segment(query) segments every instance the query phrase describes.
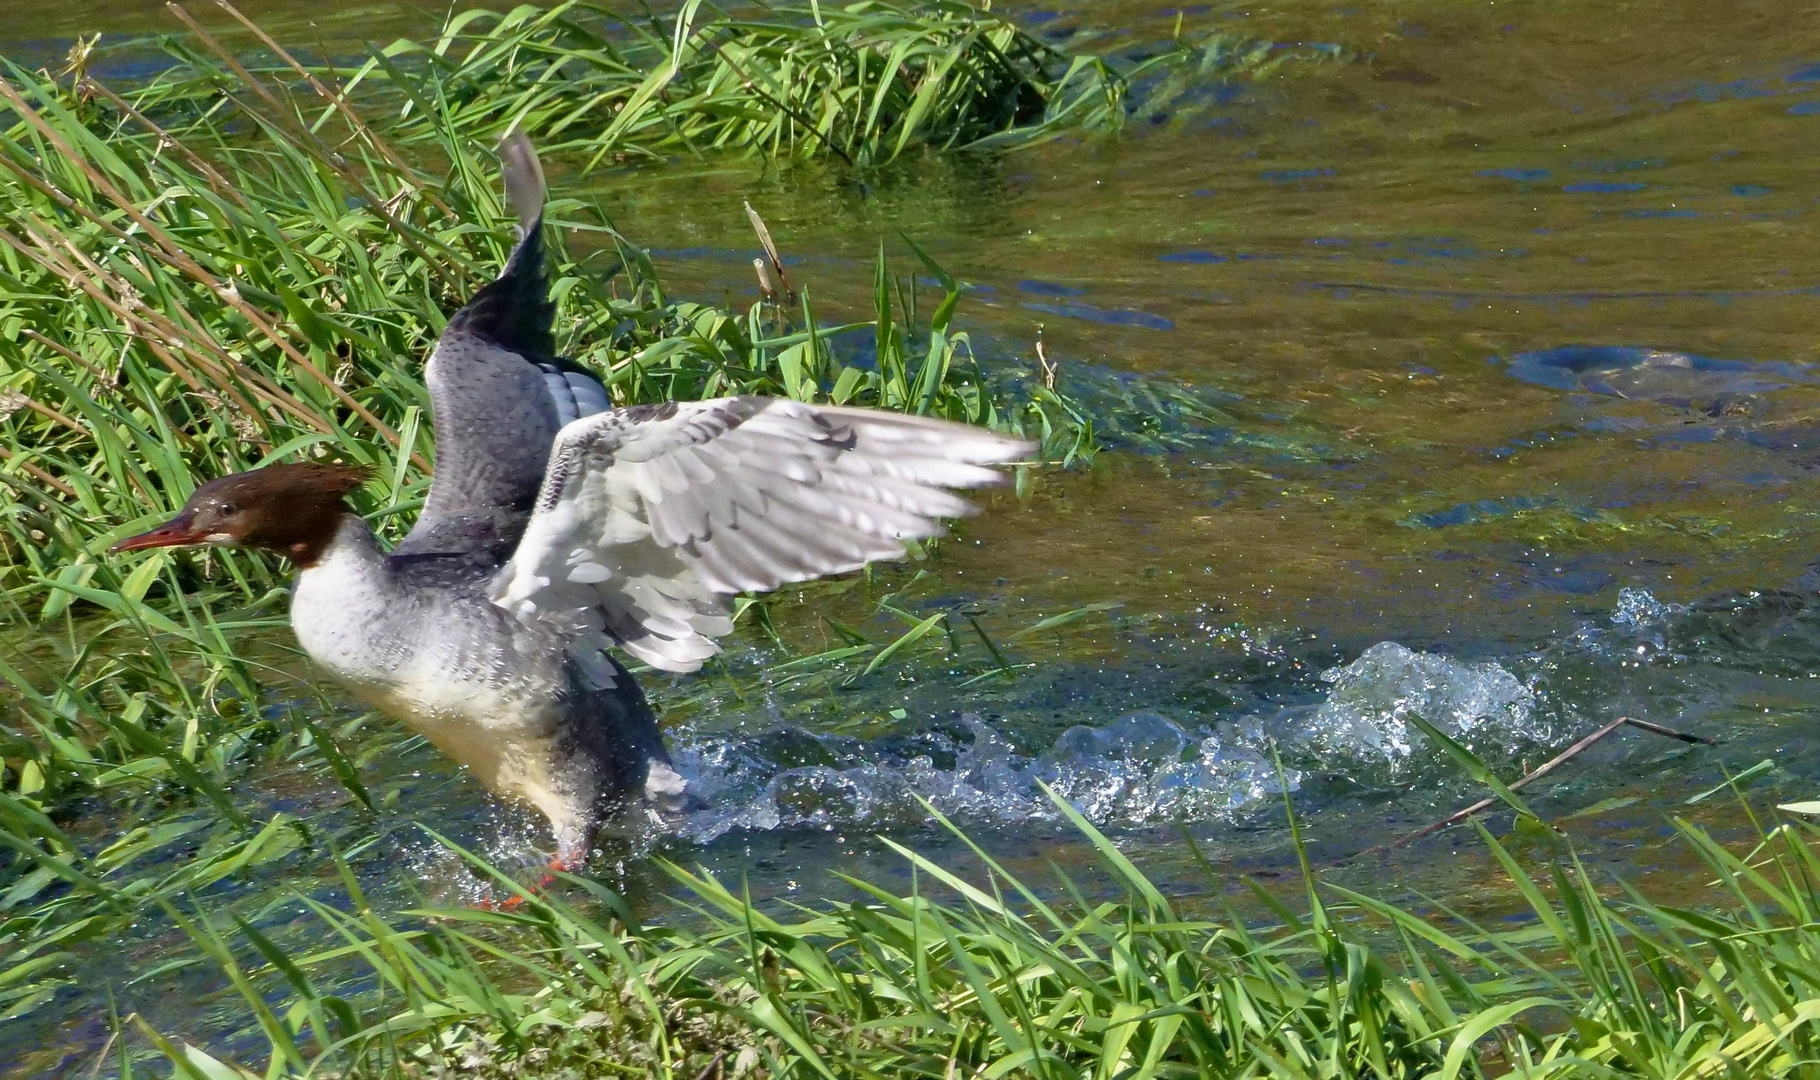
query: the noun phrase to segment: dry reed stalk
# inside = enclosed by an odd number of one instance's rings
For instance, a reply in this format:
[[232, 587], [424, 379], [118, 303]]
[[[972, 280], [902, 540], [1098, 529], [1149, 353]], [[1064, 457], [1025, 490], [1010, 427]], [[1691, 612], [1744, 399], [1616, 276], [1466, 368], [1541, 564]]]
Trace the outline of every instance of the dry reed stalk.
[[[184, 142], [173, 136], [104, 84], [91, 79], [84, 79], [79, 85], [80, 91], [102, 97], [157, 137], [160, 146], [175, 149], [189, 165], [204, 177], [213, 192], [251, 212], [253, 208], [243, 195], [203, 158], [190, 149]], [[314, 260], [320, 270], [327, 272], [327, 266], [319, 260]]]
[[50, 339], [35, 329], [27, 328], [22, 331], [27, 338], [48, 348], [81, 367], [103, 385], [112, 381], [112, 377], [76, 352], [61, 344]]
[[[333, 104], [355, 130], [402, 175], [409, 176], [412, 170], [397, 153], [395, 148], [364, 121], [340, 92], [330, 89], [262, 28], [243, 14], [227, 0], [216, 0], [217, 5], [242, 24], [289, 66], [307, 81], [318, 95]], [[438, 195], [427, 189], [419, 189], [425, 198], [451, 219], [459, 216]]]
[[[0, 240], [21, 253], [47, 271], [74, 286], [114, 314], [133, 337], [144, 342], [197, 393], [208, 388], [187, 371], [187, 366], [168, 351], [166, 344], [178, 345], [208, 377], [209, 385], [229, 395], [250, 417], [262, 415], [242, 396], [231, 373], [235, 368], [257, 381], [268, 382], [263, 376], [223, 353], [224, 364], [218, 365], [195, 348], [182, 345], [187, 338], [194, 345], [196, 336], [181, 329], [138, 301], [131, 287], [92, 262], [80, 250], [69, 244], [68, 251], [83, 265], [80, 269], [52, 256], [54, 249], [47, 237], [28, 227], [26, 231], [36, 246], [36, 251], [5, 230], [0, 230]], [[330, 434], [333, 429], [314, 412], [273, 384], [271, 389], [256, 386], [253, 393], [319, 431]], [[116, 299], [98, 286], [105, 281], [122, 299]], [[205, 334], [202, 339], [219, 350], [218, 343]]]
[[[23, 332], [28, 339], [54, 352], [85, 370], [104, 387], [113, 381], [105, 372], [97, 368], [78, 353], [34, 330], [28, 329]], [[169, 430], [181, 443], [194, 446], [195, 438], [180, 426], [172, 425]], [[179, 376], [198, 394], [205, 392], [203, 387], [184, 373], [178, 372]], [[270, 449], [271, 443], [261, 438], [251, 440], [262, 449]], [[84, 428], [84, 434], [91, 434]]]
[[[434, 259], [405, 226], [347, 165], [346, 158], [304, 125], [291, 131], [293, 137], [300, 136], [318, 149], [321, 161], [335, 171], [373, 211], [381, 217], [403, 243], [422, 259], [427, 266], [458, 290], [465, 290], [470, 284], [463, 275], [450, 276], [447, 260]], [[199, 37], [233, 72], [279, 115], [268, 118], [274, 123], [289, 128], [290, 117], [284, 105], [174, 0], [168, 0], [166, 7]], [[258, 118], [262, 115], [248, 109], [231, 94], [226, 94], [249, 115]]]
[[78, 433], [87, 435], [88, 431], [86, 427], [57, 410], [39, 402], [28, 395], [21, 395], [23, 399], [22, 404], [26, 407], [58, 424]]
[[8, 81], [0, 78], [0, 94], [61, 153], [77, 165], [94, 185], [117, 207], [143, 229], [169, 257], [162, 261], [188, 275], [234, 309], [286, 355], [287, 359], [312, 377], [366, 423], [394, 445], [399, 445], [400, 439], [397, 433], [363, 406], [291, 344], [259, 311], [244, 301], [232, 287], [195, 262], [183, 249], [89, 162], [78, 154], [17, 92]]
[[[0, 445], [0, 460], [15, 462], [19, 468], [41, 482], [54, 488], [71, 500], [80, 498], [74, 488], [31, 462], [21, 459], [12, 451]], [[4, 472], [0, 472], [0, 479], [11, 479]]]

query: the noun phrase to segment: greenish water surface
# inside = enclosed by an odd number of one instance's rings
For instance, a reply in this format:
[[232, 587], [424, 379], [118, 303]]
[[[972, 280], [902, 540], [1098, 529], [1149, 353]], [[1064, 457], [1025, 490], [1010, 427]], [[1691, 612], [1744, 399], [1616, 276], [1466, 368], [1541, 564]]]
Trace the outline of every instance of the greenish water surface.
[[[1403, 711], [1450, 723], [1510, 775], [1626, 713], [1724, 740], [1714, 749], [1619, 735], [1538, 790], [1572, 837], [1597, 864], [1666, 889], [1699, 890], [1689, 859], [1660, 843], [1667, 813], [1698, 813], [1723, 836], [1745, 824], [1736, 809], [1682, 801], [1762, 759], [1761, 795], [1811, 798], [1820, 787], [1814, 671], [1820, 669], [1820, 501], [1820, 233], [1820, 15], [1773, 3], [1401, 2], [1190, 8], [1185, 20], [1291, 43], [1337, 44], [1345, 58], [1222, 91], [1212, 106], [1095, 144], [1061, 142], [1003, 158], [931, 157], [858, 180], [823, 169], [690, 160], [554, 183], [596, 197], [624, 232], [649, 246], [673, 293], [750, 304], [752, 243], [741, 203], [759, 208], [825, 315], [864, 312], [878, 243], [909, 235], [973, 288], [961, 310], [982, 359], [1037, 374], [1037, 341], [1066, 384], [1111, 397], [1134, 372], [1181, 384], [1220, 404], [1228, 422], [1175, 427], [1176, 452], [1109, 451], [1094, 468], [1044, 476], [1026, 498], [995, 492], [918, 579], [890, 570], [819, 611], [780, 609], [780, 633], [798, 651], [839, 645], [821, 613], [886, 629], [871, 602], [898, 587], [911, 611], [979, 610], [1010, 626], [1089, 604], [1114, 606], [1009, 646], [1017, 676], [976, 681], [978, 648], [843, 687], [765, 678], [782, 654], [755, 632], [735, 639], [726, 675], [656, 682], [680, 757], [708, 803], [662, 845], [668, 856], [748, 880], [755, 895], [803, 900], [837, 893], [828, 867], [908, 885], [876, 833], [942, 851], [905, 793], [933, 798], [1021, 871], [1086, 860], [1033, 794], [1036, 777], [1060, 782], [1167, 884], [1206, 891], [1179, 835], [1188, 828], [1219, 864], [1270, 878], [1291, 871], [1271, 746], [1279, 748], [1319, 856], [1340, 861], [1479, 797], [1432, 748], [1401, 746]], [[106, 990], [165, 1030], [224, 1039], [220, 986], [200, 969], [136, 987], [126, 982], [169, 950], [170, 935], [152, 932], [90, 963], [88, 986], [16, 1022], [0, 1058], [4, 1076], [86, 1075], [107, 1035]], [[365, 866], [374, 879], [459, 895], [464, 875], [405, 824], [412, 819], [507, 857], [536, 834], [426, 749], [407, 745], [367, 766], [375, 792], [396, 791], [391, 839]], [[1387, 896], [1422, 888], [1503, 913], [1510, 901], [1468, 837], [1443, 834], [1392, 854], [1345, 861], [1331, 873]], [[159, 3], [0, 4], [0, 49], [48, 64], [85, 30], [132, 34], [175, 29]], [[1165, 0], [1011, 8], [1043, 33], [1166, 38], [1177, 15]], [[331, 49], [433, 26], [435, 12], [362, 3], [314, 14]], [[336, 813], [346, 796], [311, 779], [278, 776], [248, 797], [293, 812]], [[290, 40], [312, 40], [290, 5], [247, 6]], [[656, 912], [655, 877], [634, 858], [618, 879]], [[104, 838], [111, 823], [100, 813], [79, 827]]]

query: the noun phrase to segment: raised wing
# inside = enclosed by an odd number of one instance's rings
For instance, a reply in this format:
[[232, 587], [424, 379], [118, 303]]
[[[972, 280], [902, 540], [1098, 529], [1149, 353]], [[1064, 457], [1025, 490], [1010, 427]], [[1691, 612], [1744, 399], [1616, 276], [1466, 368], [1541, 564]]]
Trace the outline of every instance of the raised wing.
[[554, 356], [553, 309], [545, 274], [542, 229], [544, 183], [540, 165], [527, 139], [515, 130], [499, 146], [507, 196], [520, 220], [519, 239], [500, 275], [451, 317], [426, 366], [437, 455], [435, 475], [426, 505], [414, 528], [392, 553], [399, 563], [436, 575], [459, 576], [496, 569], [510, 554], [528, 518], [543, 478], [554, 438], [564, 424], [610, 407], [603, 386], [581, 367]]
[[546, 479], [521, 543], [492, 585], [492, 599], [525, 620], [544, 619], [606, 631], [629, 652], [662, 671], [693, 671], [718, 650], [712, 639], [730, 632], [727, 597], [858, 568], [874, 560], [903, 557], [906, 541], [941, 534], [939, 519], [970, 514], [972, 505], [943, 489], [987, 486], [1003, 478], [986, 464], [1009, 461], [1029, 451], [1028, 444], [973, 427], [922, 417], [754, 397], [618, 409], [572, 423], [559, 434]]

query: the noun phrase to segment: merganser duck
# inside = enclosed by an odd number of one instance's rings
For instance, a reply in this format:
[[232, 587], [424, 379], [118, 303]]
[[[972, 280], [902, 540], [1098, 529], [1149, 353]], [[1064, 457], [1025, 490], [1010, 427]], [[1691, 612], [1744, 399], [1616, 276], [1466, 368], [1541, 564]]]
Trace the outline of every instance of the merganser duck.
[[518, 239], [501, 274], [450, 318], [425, 367], [438, 453], [430, 494], [415, 527], [388, 555], [344, 499], [367, 478], [364, 470], [331, 464], [275, 464], [200, 485], [171, 521], [114, 545], [114, 552], [202, 544], [255, 547], [284, 554], [297, 570], [290, 620], [304, 652], [353, 694], [420, 733], [495, 793], [541, 810], [555, 833], [557, 867], [579, 867], [603, 821], [620, 810], [683, 796], [652, 709], [611, 646], [665, 672], [695, 672], [730, 631], [729, 598], [904, 556], [906, 540], [940, 535], [939, 520], [971, 513], [972, 506], [944, 489], [996, 484], [1002, 475], [985, 466], [1025, 455], [1028, 444], [974, 427], [916, 416], [755, 397], [615, 407], [595, 375], [555, 354], [554, 311], [544, 270], [542, 171], [527, 139], [515, 130], [500, 145], [507, 197], [519, 217]]

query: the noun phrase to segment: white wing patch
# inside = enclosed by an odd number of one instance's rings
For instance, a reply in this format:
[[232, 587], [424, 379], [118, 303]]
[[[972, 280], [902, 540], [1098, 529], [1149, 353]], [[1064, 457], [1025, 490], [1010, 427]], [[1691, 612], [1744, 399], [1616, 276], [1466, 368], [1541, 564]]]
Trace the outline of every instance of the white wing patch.
[[598, 380], [576, 371], [565, 369], [554, 363], [538, 361], [537, 365], [542, 373], [544, 381], [562, 425], [605, 411], [611, 407], [606, 392]]
[[727, 597], [858, 568], [874, 560], [902, 558], [906, 541], [941, 534], [939, 519], [967, 515], [972, 506], [943, 488], [971, 488], [997, 483], [1002, 475], [985, 465], [1016, 459], [1029, 445], [987, 431], [928, 418], [761, 398], [731, 398], [697, 403], [611, 410], [571, 422], [558, 434], [535, 512], [513, 557], [494, 579], [490, 596], [521, 619], [554, 621], [576, 632], [605, 631], [631, 654], [664, 671], [691, 672], [719, 650], [713, 639], [731, 632]]

